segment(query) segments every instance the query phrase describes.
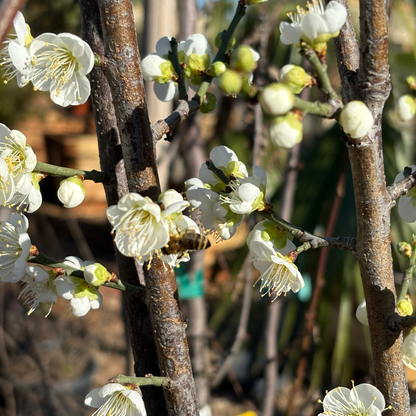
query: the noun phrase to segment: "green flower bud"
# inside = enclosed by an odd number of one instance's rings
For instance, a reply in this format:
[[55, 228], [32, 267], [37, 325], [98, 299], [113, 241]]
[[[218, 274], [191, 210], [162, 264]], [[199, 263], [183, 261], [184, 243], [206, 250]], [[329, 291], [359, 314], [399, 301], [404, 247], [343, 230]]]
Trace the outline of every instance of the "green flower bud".
[[213, 63], [210, 68], [210, 75], [214, 77], [218, 77], [222, 75], [226, 70], [227, 69], [225, 64], [223, 62], [219, 61]]
[[294, 94], [298, 94], [306, 87], [312, 85], [312, 78], [302, 67], [294, 65], [289, 64], [282, 67], [279, 73], [279, 81], [283, 84], [287, 86]]
[[241, 91], [242, 85], [242, 79], [239, 73], [231, 69], [227, 69], [221, 76], [219, 79], [219, 85], [223, 92], [227, 94], [237, 94]]
[[294, 96], [292, 92], [285, 86], [281, 84], [277, 83], [272, 83], [266, 86], [259, 96], [259, 101], [261, 105], [263, 111], [268, 114], [273, 116], [277, 116], [285, 114], [291, 110], [293, 106], [294, 100]]
[[406, 79], [407, 84], [410, 89], [416, 90], [416, 78], [413, 76], [408, 76]]
[[200, 109], [201, 113], [205, 113], [204, 114], [212, 112], [216, 109], [217, 99], [215, 95], [209, 92], [207, 92], [204, 99], [202, 105], [201, 103]]
[[109, 281], [112, 275], [105, 267], [98, 263], [87, 265], [84, 269], [84, 275], [85, 281], [94, 286], [99, 286]]
[[413, 308], [412, 304], [410, 300], [407, 295], [407, 298], [405, 299], [400, 300], [398, 303], [398, 309], [399, 315], [404, 316], [412, 315], [413, 313]]
[[230, 67], [238, 71], [245, 72], [251, 72], [255, 69], [256, 65], [250, 48], [246, 46], [240, 46], [232, 52], [231, 56]]
[[412, 255], [412, 248], [410, 244], [406, 242], [399, 242], [397, 246], [397, 248], [400, 254], [405, 257], [409, 259]]
[[[225, 31], [218, 33], [215, 39], [215, 45], [218, 49], [219, 48], [222, 40], [223, 34], [224, 36]], [[232, 36], [227, 47], [227, 50], [233, 48], [231, 47], [235, 45], [236, 40], [234, 36]]]

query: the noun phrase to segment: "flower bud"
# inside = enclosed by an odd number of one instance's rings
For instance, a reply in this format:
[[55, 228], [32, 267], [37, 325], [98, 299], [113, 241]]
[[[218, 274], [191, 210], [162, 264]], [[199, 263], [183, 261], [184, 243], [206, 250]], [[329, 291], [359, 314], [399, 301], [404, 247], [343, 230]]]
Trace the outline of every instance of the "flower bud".
[[111, 278], [111, 274], [105, 267], [98, 263], [85, 266], [84, 271], [84, 277], [85, 281], [94, 286], [99, 286], [107, 282]]
[[240, 46], [232, 52], [231, 56], [230, 67], [238, 71], [245, 72], [252, 72], [255, 68], [257, 66], [250, 48], [246, 46]]
[[410, 89], [415, 90], [416, 90], [416, 78], [413, 76], [408, 76], [406, 79], [407, 84]]
[[340, 114], [339, 122], [343, 129], [345, 133], [350, 135], [354, 139], [363, 137], [367, 135], [370, 131], [372, 127], [374, 122], [372, 114], [368, 108], [363, 102], [359, 101], [351, 101], [345, 105]]
[[403, 122], [411, 120], [415, 116], [416, 112], [416, 103], [413, 97], [409, 95], [402, 95], [397, 101], [395, 105], [395, 113], [398, 119]]
[[[222, 36], [223, 36], [225, 32], [222, 32], [218, 33], [215, 39], [215, 45], [218, 49], [219, 48], [222, 40]], [[232, 48], [231, 47], [235, 44], [236, 41], [236, 38], [233, 36], [232, 36], [227, 47], [227, 50]]]
[[290, 64], [289, 64], [282, 67], [279, 73], [279, 81], [283, 84], [287, 86], [294, 94], [298, 94], [306, 87], [312, 85], [312, 78], [302, 67]]
[[285, 114], [287, 115], [277, 117], [273, 119], [269, 128], [269, 136], [273, 144], [278, 147], [285, 148], [291, 148], [302, 140], [303, 134], [303, 124], [296, 115], [292, 113]]
[[59, 189], [57, 194], [60, 201], [64, 206], [66, 208], [73, 208], [81, 204], [85, 197], [86, 191], [83, 185], [82, 179], [78, 176], [74, 176], [61, 181]]
[[407, 299], [401, 299], [398, 303], [398, 309], [399, 315], [404, 316], [412, 315], [413, 311], [413, 307], [411, 302], [407, 295], [406, 298]]
[[406, 242], [399, 242], [397, 246], [397, 248], [400, 254], [405, 257], [409, 259], [412, 255], [412, 248], [410, 244]]
[[292, 92], [285, 86], [281, 84], [277, 83], [272, 83], [266, 86], [259, 96], [259, 101], [261, 105], [263, 111], [268, 114], [273, 116], [277, 116], [285, 114], [292, 109], [294, 101], [294, 96]]
[[356, 317], [361, 324], [368, 326], [368, 319], [367, 314], [366, 303], [365, 298], [358, 307], [356, 311]]
[[207, 92], [204, 99], [202, 105], [201, 103], [200, 109], [201, 113], [205, 113], [204, 114], [212, 112], [216, 109], [217, 99], [215, 95], [209, 92]]
[[219, 61], [217, 61], [212, 64], [210, 68], [210, 75], [214, 77], [218, 77], [222, 75], [226, 70], [227, 69], [225, 64], [223, 62]]
[[227, 94], [237, 94], [241, 91], [242, 85], [242, 79], [239, 73], [231, 69], [227, 69], [221, 76], [219, 79], [219, 85], [223, 92]]

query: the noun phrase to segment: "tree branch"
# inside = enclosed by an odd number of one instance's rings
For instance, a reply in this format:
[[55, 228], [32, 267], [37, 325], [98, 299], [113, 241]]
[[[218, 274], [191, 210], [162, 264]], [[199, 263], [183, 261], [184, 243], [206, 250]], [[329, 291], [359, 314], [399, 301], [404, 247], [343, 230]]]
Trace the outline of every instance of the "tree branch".
[[0, 4], [0, 46], [5, 39], [12, 24], [15, 16], [17, 12], [22, 8], [26, 2], [26, 0], [3, 0]]
[[400, 181], [391, 185], [391, 186], [387, 187], [387, 191], [389, 194], [392, 201], [394, 201], [401, 196], [406, 195], [410, 189], [412, 189], [415, 185], [416, 187], [416, 170], [415, 172], [407, 177], [406, 177]]

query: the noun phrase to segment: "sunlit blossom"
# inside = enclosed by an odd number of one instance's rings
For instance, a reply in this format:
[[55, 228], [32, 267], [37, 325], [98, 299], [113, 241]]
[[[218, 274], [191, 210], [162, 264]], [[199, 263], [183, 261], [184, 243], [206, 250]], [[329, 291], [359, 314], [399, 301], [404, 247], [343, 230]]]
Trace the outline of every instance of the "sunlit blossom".
[[77, 105], [85, 103], [90, 94], [90, 84], [87, 76], [92, 69], [94, 64], [94, 56], [89, 45], [80, 38], [72, 34], [68, 33], [55, 34], [49, 33], [44, 33], [36, 38], [31, 45], [30, 50], [33, 62], [33, 67], [31, 80], [36, 90], [50, 91], [51, 99], [57, 104], [64, 107], [71, 105]]
[[384, 397], [377, 388], [369, 384], [365, 383], [355, 386], [353, 381], [353, 388], [349, 389], [344, 387], [338, 387], [328, 392], [327, 393], [323, 401], [318, 401], [323, 404], [324, 411], [317, 416], [331, 415], [348, 416], [354, 415], [355, 416], [381, 416], [381, 413], [386, 410]]
[[15, 283], [22, 279], [25, 274], [25, 269], [27, 265], [27, 258], [28, 258], [31, 245], [31, 241], [27, 231], [29, 223], [25, 216], [13, 213], [12, 212], [10, 222], [0, 221], [0, 280], [4, 282], [11, 282]]
[[96, 416], [146, 416], [146, 409], [141, 395], [137, 392], [126, 386], [116, 383], [110, 383], [99, 389], [95, 389], [86, 395], [84, 402], [85, 405], [98, 409], [94, 414]]
[[257, 241], [253, 241], [250, 245], [250, 249], [253, 255], [253, 266], [260, 271], [260, 276], [256, 283], [260, 281], [260, 291], [263, 295], [274, 296], [273, 301], [283, 293], [286, 293], [291, 290], [296, 293], [304, 286], [304, 281], [300, 272], [290, 259], [277, 252], [267, 244]]

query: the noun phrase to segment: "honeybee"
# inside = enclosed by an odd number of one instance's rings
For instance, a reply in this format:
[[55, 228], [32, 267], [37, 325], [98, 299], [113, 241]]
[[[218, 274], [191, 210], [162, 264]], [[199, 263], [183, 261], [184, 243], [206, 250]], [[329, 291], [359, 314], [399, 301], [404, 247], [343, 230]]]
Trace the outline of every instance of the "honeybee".
[[196, 233], [189, 230], [185, 230], [180, 233], [176, 235], [171, 237], [167, 244], [161, 250], [163, 254], [176, 254], [181, 253], [185, 251], [193, 251], [206, 249], [211, 246], [209, 239], [205, 235]]

